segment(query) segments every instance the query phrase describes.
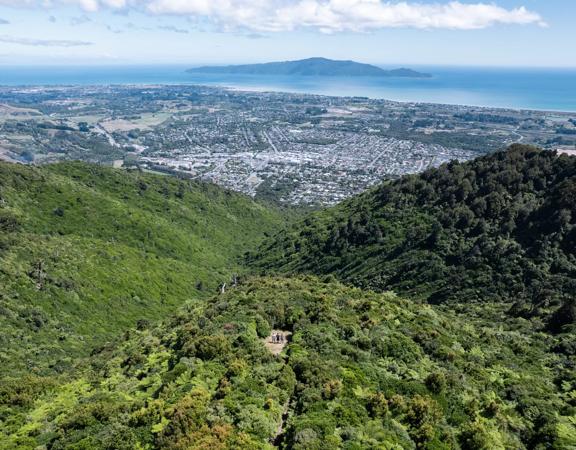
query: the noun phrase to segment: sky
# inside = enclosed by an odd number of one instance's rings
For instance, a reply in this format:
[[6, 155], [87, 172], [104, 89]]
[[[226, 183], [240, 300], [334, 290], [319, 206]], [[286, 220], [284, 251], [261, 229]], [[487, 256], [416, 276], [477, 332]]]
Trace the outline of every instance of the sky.
[[0, 65], [169, 64], [184, 64], [188, 65], [249, 63], [298, 59], [316, 56], [338, 59], [349, 59], [386, 66], [424, 66], [428, 65], [538, 67], [576, 67], [576, 26], [576, 1], [572, 0], [320, 0], [0, 0]]

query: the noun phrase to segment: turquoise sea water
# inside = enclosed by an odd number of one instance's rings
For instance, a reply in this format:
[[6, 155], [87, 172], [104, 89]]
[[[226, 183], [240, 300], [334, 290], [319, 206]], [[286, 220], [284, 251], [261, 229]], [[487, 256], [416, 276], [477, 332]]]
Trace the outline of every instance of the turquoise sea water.
[[194, 84], [229, 87], [246, 90], [294, 92], [342, 96], [359, 96], [399, 101], [454, 104], [525, 109], [568, 111], [576, 112], [576, 69], [514, 69], [492, 68], [428, 67], [411, 67], [418, 70], [430, 73], [434, 76], [428, 79], [356, 77], [357, 78], [328, 77], [225, 75], [190, 74], [185, 71], [189, 66], [107, 66], [17, 67], [5, 66], [0, 68], [0, 85], [16, 86], [23, 85], [166, 84]]

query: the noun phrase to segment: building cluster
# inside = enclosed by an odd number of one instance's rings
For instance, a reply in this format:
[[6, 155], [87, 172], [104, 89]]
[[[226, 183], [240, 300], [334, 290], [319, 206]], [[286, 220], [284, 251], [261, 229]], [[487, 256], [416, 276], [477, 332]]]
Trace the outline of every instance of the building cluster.
[[0, 158], [40, 163], [64, 159], [82, 159], [206, 180], [249, 195], [272, 199], [288, 204], [334, 204], [384, 179], [422, 171], [452, 160], [466, 160], [516, 142], [531, 143], [550, 148], [560, 146], [567, 151], [575, 148], [574, 117], [564, 113], [507, 110], [445, 105], [402, 103], [354, 97], [327, 97], [302, 94], [247, 92], [197, 86], [110, 86], [106, 87], [36, 88], [0, 88]]

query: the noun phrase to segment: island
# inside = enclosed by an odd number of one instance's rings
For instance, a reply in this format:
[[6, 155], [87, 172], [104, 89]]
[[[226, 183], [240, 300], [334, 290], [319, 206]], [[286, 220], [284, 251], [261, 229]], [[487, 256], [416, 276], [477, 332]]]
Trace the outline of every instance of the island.
[[335, 76], [358, 77], [362, 76], [383, 77], [426, 78], [431, 78], [430, 74], [418, 72], [410, 69], [404, 68], [389, 70], [385, 70], [379, 67], [373, 65], [346, 60], [333, 60], [319, 57], [315, 57], [302, 60], [241, 65], [215, 66], [204, 66], [190, 69], [186, 72], [193, 73], [230, 74], [263, 75], [306, 76]]

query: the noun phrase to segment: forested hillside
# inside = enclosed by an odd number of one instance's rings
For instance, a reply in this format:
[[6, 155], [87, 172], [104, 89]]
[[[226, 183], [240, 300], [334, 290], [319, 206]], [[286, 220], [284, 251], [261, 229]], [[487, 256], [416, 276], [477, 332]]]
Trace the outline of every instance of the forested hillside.
[[293, 225], [266, 242], [257, 253], [249, 256], [247, 261], [263, 272], [334, 274], [342, 280], [365, 288], [398, 291], [412, 298], [422, 298], [434, 303], [506, 302], [511, 305], [510, 314], [527, 318], [544, 317], [551, 331], [559, 331], [563, 326], [575, 323], [576, 313], [574, 298], [576, 291], [576, 158], [515, 144], [508, 150], [463, 163], [453, 162], [420, 174], [385, 183], [336, 207], [318, 212]]
[[237, 269], [237, 259], [281, 221], [278, 214], [255, 203], [248, 198], [210, 185], [78, 163], [57, 164], [38, 168], [0, 163], [0, 363], [3, 375], [14, 371], [62, 371], [71, 365], [75, 357], [87, 354], [94, 346], [135, 326], [138, 320], [164, 318], [188, 300], [213, 295], [220, 283], [228, 280]]
[[[5, 418], [0, 431], [0, 448], [99, 449], [270, 449], [276, 447], [305, 450], [354, 449], [570, 449], [576, 441], [575, 403], [576, 375], [570, 368], [575, 358], [555, 349], [561, 340], [551, 335], [533, 332], [526, 321], [520, 319], [496, 326], [470, 307], [465, 316], [401, 299], [392, 294], [378, 294], [346, 287], [334, 281], [310, 278], [254, 278], [206, 302], [191, 303], [178, 316], [159, 326], [144, 325], [126, 334], [118, 346], [96, 350], [88, 366], [59, 387], [33, 376], [3, 384], [0, 390], [0, 418]], [[264, 346], [273, 329], [293, 334], [287, 346], [277, 357]]]
[[[508, 150], [463, 164], [454, 163], [383, 184], [336, 207], [313, 213], [294, 224], [286, 224], [286, 214], [212, 185], [79, 163], [32, 167], [0, 163], [0, 449], [93, 450], [289, 449], [568, 450], [576, 449], [576, 159], [517, 145]], [[246, 276], [251, 270], [276, 274]], [[228, 281], [226, 292], [217, 288]]]

